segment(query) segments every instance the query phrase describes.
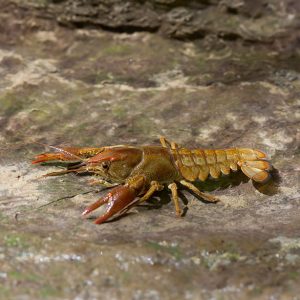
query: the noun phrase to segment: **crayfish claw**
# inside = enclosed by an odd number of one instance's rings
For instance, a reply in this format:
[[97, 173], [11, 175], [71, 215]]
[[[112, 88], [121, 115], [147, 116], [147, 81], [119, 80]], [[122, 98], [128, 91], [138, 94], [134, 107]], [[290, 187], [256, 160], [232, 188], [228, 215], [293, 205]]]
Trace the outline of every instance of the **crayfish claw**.
[[35, 159], [30, 163], [35, 164], [36, 164], [48, 161], [55, 160], [53, 157], [48, 154], [42, 154], [35, 156]]
[[84, 216], [88, 214], [98, 208], [104, 204], [108, 202], [108, 200], [107, 196], [105, 197], [100, 199], [95, 202], [89, 206], [83, 211], [81, 215]]
[[127, 211], [133, 205], [139, 201], [135, 201], [136, 195], [136, 191], [127, 185], [123, 186], [119, 186], [113, 189], [104, 197], [95, 202], [88, 207], [83, 211], [82, 216], [84, 216], [103, 205], [103, 204], [107, 203], [106, 212], [95, 220], [94, 224], [100, 224], [104, 222], [115, 215], [121, 215]]
[[68, 156], [62, 153], [42, 153], [44, 154], [37, 155], [33, 161], [30, 163], [35, 164], [47, 162], [62, 161], [72, 161], [76, 162], [81, 160], [80, 158], [76, 157]]

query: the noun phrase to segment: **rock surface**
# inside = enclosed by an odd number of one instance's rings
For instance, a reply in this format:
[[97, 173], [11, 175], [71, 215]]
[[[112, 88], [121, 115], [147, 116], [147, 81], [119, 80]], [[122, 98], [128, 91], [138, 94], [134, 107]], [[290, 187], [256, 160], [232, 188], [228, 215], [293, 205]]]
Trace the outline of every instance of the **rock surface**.
[[60, 24], [78, 27], [94, 27], [117, 32], [125, 32], [130, 33], [140, 31], [154, 32], [177, 39], [197, 39], [213, 34], [224, 39], [232, 40], [239, 39], [254, 41], [269, 42], [281, 36], [290, 35], [292, 28], [296, 29], [299, 24], [297, 17], [300, 9], [299, 4], [287, 1], [270, 0], [266, 1], [252, 0], [180, 0], [151, 0], [145, 1], [126, 0], [95, 0], [91, 1], [81, 0], [32, 0], [28, 1], [14, 0], [18, 5], [30, 8], [34, 7], [44, 15], [57, 20]]
[[[91, 12], [99, 14], [103, 1], [94, 1], [96, 9], [91, 11], [87, 1], [77, 1], [81, 6], [73, 6], [62, 15], [62, 10], [70, 1], [10, 1], [0, 0], [0, 170], [0, 295], [6, 299], [150, 299], [296, 299], [300, 293], [300, 204], [299, 187], [300, 55], [297, 34], [297, 6], [276, 0], [272, 9], [241, 1], [241, 6], [228, 1], [188, 1], [184, 8], [181, 1], [172, 1], [127, 2], [129, 13], [136, 7], [144, 13], [144, 20], [124, 17], [125, 23], [117, 23], [124, 10], [121, 1], [105, 1], [113, 6], [116, 19], [111, 18], [111, 10], [99, 28], [70, 28], [58, 25], [55, 19], [68, 24], [94, 25]], [[53, 167], [31, 166], [30, 161], [34, 155], [46, 150], [39, 143], [50, 145], [98, 146], [120, 144], [155, 144], [160, 134], [188, 147], [217, 148], [248, 146], [266, 151], [278, 173], [267, 185], [255, 185], [242, 179], [239, 174], [202, 184], [201, 188], [219, 197], [227, 205], [213, 205], [202, 202], [186, 191], [182, 192], [182, 205], [187, 210], [184, 218], [178, 219], [167, 191], [159, 193], [147, 204], [138, 207], [124, 218], [98, 226], [79, 217], [84, 207], [106, 192], [87, 184], [88, 178], [69, 175], [53, 178], [40, 178], [44, 174], [57, 169]], [[234, 31], [213, 21], [199, 40], [201, 14], [212, 19], [222, 19], [216, 11], [248, 22], [253, 39], [247, 37], [233, 24]], [[157, 32], [184, 40], [168, 39], [152, 32]], [[229, 39], [220, 33], [229, 32], [239, 38]], [[69, 15], [81, 15], [71, 22]], [[172, 23], [179, 31], [170, 30]]]

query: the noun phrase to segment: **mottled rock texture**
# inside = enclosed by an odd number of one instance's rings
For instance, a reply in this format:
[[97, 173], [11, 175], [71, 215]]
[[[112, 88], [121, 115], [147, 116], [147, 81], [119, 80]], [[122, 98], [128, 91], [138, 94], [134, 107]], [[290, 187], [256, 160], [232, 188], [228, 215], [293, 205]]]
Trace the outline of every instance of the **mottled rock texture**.
[[130, 33], [140, 31], [155, 32], [170, 37], [180, 39], [195, 39], [202, 38], [207, 35], [214, 34], [224, 39], [234, 40], [241, 38], [245, 40], [269, 42], [290, 32], [291, 27], [296, 28], [299, 23], [297, 16], [299, 5], [292, 1], [226, 0], [189, 0], [185, 1], [171, 0], [161, 0], [139, 1], [131, 0], [127, 1], [119, 0], [74, 0], [26, 1], [14, 0], [17, 4], [27, 8], [35, 7], [44, 14], [55, 19], [61, 24], [78, 27], [95, 27], [116, 32], [125, 32]]
[[[300, 100], [299, 3], [289, 1], [15, 1], [0, 0], [0, 261], [0, 298], [7, 299], [200, 299], [299, 299], [300, 253], [299, 140]], [[70, 175], [53, 178], [41, 178], [43, 174], [57, 169], [53, 166], [34, 166], [29, 163], [34, 155], [46, 150], [40, 143], [51, 145], [97, 146], [120, 144], [156, 144], [161, 134], [187, 147], [215, 148], [236, 147], [253, 147], [265, 151], [277, 170], [272, 181], [264, 185], [253, 184], [237, 174], [198, 185], [204, 190], [218, 196], [225, 204], [209, 205], [183, 190], [181, 195], [186, 212], [184, 218], [177, 218], [168, 191], [160, 192], [146, 204], [139, 207], [123, 218], [98, 226], [92, 223], [93, 218], [81, 219], [80, 214], [84, 207], [106, 192], [87, 184], [89, 178]]]

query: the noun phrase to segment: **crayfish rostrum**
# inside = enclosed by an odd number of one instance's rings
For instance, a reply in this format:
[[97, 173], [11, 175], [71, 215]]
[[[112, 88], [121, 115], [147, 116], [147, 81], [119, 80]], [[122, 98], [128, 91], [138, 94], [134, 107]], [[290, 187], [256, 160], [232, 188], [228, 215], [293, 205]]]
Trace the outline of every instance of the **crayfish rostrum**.
[[46, 174], [48, 176], [60, 175], [72, 172], [79, 174], [84, 173], [95, 175], [97, 179], [92, 182], [112, 187], [116, 185], [108, 194], [86, 208], [82, 215], [86, 215], [102, 205], [107, 204], [106, 212], [94, 221], [99, 225], [114, 216], [122, 214], [127, 211], [133, 206], [150, 198], [154, 192], [162, 190], [166, 185], [171, 191], [177, 216], [182, 214], [178, 198], [177, 185], [180, 184], [186, 187], [205, 200], [211, 202], [219, 201], [216, 197], [202, 192], [190, 182], [198, 180], [205, 181], [209, 175], [213, 178], [219, 178], [221, 174], [228, 175], [231, 170], [236, 171], [239, 167], [245, 175], [257, 182], [266, 182], [270, 176], [271, 165], [266, 159], [266, 154], [258, 150], [247, 148], [236, 148], [220, 150], [186, 149], [173, 142], [168, 142], [165, 138], [160, 137], [161, 146], [135, 146], [121, 145], [96, 148], [88, 147], [81, 148], [69, 147], [62, 148], [52, 147], [57, 151], [38, 155], [32, 162], [33, 164], [52, 161], [63, 161], [68, 163], [65, 170]]

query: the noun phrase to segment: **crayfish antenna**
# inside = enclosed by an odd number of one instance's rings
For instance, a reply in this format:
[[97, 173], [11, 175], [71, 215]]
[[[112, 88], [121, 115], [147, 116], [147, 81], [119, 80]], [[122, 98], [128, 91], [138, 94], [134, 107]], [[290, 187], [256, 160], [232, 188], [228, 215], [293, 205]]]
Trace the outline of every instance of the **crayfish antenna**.
[[44, 175], [41, 176], [43, 177], [48, 177], [55, 176], [64, 175], [64, 174], [76, 172], [81, 171], [80, 167], [79, 169], [75, 169], [65, 170], [54, 172], [48, 173]]

